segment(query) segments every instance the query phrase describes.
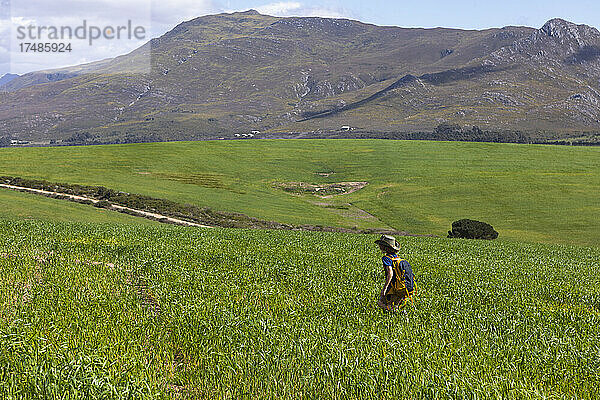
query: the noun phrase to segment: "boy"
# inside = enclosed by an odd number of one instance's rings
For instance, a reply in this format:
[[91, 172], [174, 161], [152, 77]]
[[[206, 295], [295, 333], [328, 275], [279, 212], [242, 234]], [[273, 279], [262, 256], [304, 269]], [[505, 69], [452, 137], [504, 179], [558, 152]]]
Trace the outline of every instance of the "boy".
[[400, 258], [396, 254], [400, 248], [394, 237], [386, 235], [382, 235], [380, 239], [374, 242], [380, 246], [381, 251], [385, 254], [382, 260], [386, 275], [386, 280], [378, 302], [378, 306], [387, 311], [404, 307], [412, 296], [414, 292], [414, 277], [411, 266], [407, 261]]

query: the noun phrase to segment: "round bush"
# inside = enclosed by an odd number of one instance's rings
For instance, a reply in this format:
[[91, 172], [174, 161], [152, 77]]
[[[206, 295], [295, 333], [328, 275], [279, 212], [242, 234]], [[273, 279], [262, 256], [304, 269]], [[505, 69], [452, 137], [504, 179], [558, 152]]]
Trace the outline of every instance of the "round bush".
[[448, 232], [448, 238], [482, 239], [491, 240], [498, 238], [498, 232], [489, 224], [483, 222], [467, 219], [462, 219], [452, 223], [452, 230]]

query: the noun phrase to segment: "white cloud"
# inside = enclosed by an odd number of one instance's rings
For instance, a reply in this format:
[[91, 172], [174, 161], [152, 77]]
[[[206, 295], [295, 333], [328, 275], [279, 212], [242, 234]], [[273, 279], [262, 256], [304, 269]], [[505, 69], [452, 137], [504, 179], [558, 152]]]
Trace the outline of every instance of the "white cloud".
[[351, 17], [352, 13], [347, 10], [340, 8], [319, 7], [309, 6], [296, 1], [290, 1], [286, 2], [276, 2], [263, 5], [254, 8], [260, 13], [269, 15], [286, 17], [291, 16], [321, 17], [332, 18], [344, 18]]
[[272, 15], [287, 15], [291, 12], [296, 11], [302, 7], [302, 4], [298, 2], [278, 2], [264, 5], [256, 8], [257, 11], [263, 14]]
[[[45, 69], [53, 69], [112, 57], [129, 52], [150, 39], [152, 19], [151, 0], [97, 0], [93, 1], [77, 0], [60, 0], [60, 7], [57, 7], [56, 0], [16, 0], [11, 3], [11, 19], [12, 31], [4, 36], [11, 40], [10, 72], [21, 73]], [[127, 26], [130, 20], [133, 27], [140, 26], [147, 32], [143, 40], [123, 36], [119, 39], [108, 40], [101, 38], [89, 44], [90, 25], [102, 30], [106, 27]], [[43, 43], [70, 43], [72, 51], [63, 53], [51, 52], [22, 52], [22, 46], [32, 42]], [[61, 27], [69, 27], [73, 31], [85, 23], [87, 38], [82, 40], [67, 35], [61, 40], [56, 40], [48, 35], [49, 30], [45, 27], [55, 27], [61, 33]], [[28, 29], [31, 26], [36, 28], [31, 36]], [[39, 35], [38, 27], [44, 27], [43, 34]], [[27, 33], [26, 37], [19, 32], [18, 28]]]

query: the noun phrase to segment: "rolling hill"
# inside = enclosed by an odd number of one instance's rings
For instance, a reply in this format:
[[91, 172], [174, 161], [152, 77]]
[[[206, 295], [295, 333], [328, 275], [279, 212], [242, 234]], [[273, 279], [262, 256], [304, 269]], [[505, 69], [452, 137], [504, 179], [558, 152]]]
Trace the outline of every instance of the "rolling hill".
[[[474, 31], [451, 29], [413, 29], [377, 26], [344, 19], [265, 16], [251, 10], [247, 12], [204, 16], [183, 23], [127, 55], [81, 66], [26, 74], [6, 84], [0, 98], [0, 135], [25, 140], [61, 140], [71, 143], [94, 143], [179, 140], [226, 137], [255, 130], [265, 133], [335, 131], [345, 124], [367, 132], [406, 132], [429, 131], [444, 122], [498, 131], [519, 130], [534, 138], [557, 138], [596, 134], [600, 129], [600, 33], [594, 28], [557, 19], [549, 21], [542, 28], [512, 27]], [[151, 62], [151, 73], [144, 72], [148, 58]]]
[[[597, 195], [600, 191], [600, 148], [482, 143], [369, 140], [239, 140], [68, 147], [0, 149], [0, 178], [4, 175], [79, 185], [100, 185], [118, 191], [149, 196], [217, 211], [240, 213], [263, 220], [295, 225], [314, 225], [383, 230], [389, 229], [413, 233], [445, 236], [453, 221], [468, 218], [489, 222], [499, 232], [501, 239], [598, 246], [600, 242], [600, 205]], [[109, 221], [104, 211], [31, 195], [7, 192], [0, 188], [0, 218], [28, 218], [50, 220]], [[298, 190], [300, 183], [323, 186], [345, 182], [367, 182], [360, 190], [334, 196]]]

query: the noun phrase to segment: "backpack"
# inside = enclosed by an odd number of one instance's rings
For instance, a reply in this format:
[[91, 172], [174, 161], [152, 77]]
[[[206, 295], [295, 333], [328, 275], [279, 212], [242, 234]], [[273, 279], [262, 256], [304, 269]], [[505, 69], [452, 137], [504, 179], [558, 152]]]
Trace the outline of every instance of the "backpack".
[[389, 292], [397, 294], [411, 300], [416, 288], [413, 271], [408, 262], [404, 263], [405, 260], [398, 257], [394, 258], [386, 254], [386, 257], [392, 261], [394, 278], [391, 282]]

